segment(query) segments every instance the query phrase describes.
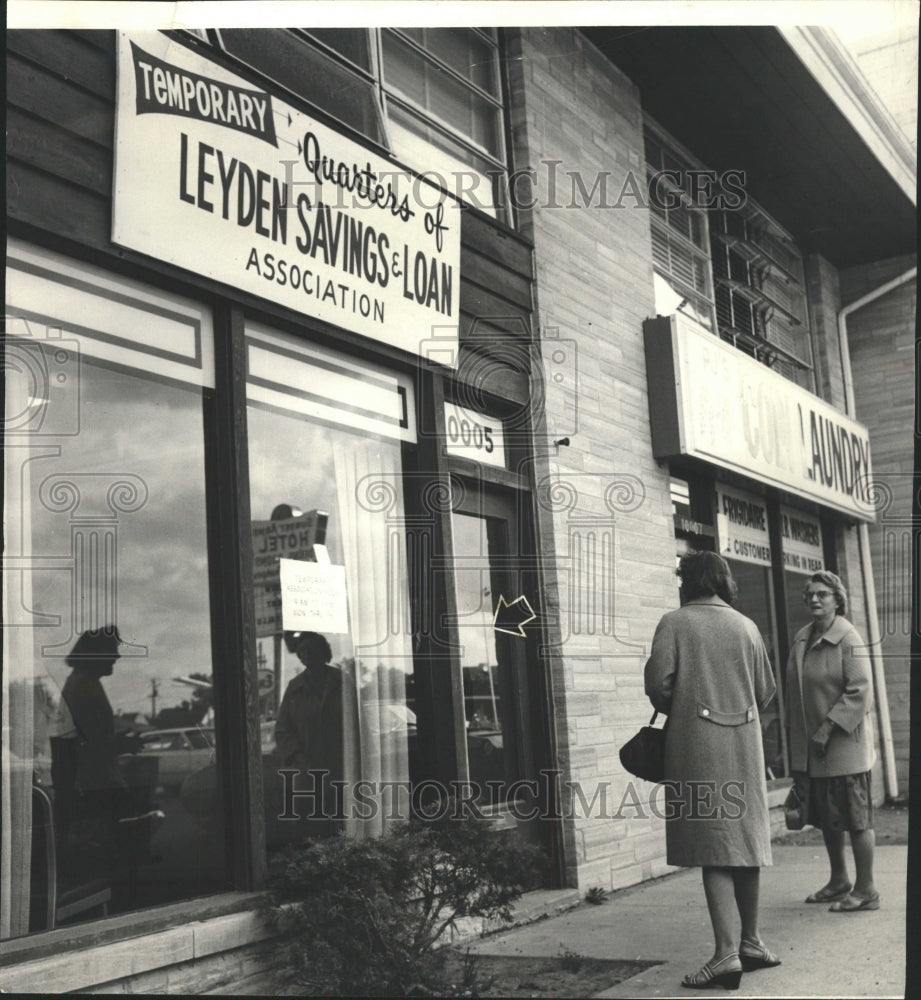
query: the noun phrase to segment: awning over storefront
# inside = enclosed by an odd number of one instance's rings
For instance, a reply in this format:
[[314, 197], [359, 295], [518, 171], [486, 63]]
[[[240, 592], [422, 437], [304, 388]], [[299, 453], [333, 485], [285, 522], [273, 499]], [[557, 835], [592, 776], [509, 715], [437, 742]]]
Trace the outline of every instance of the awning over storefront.
[[639, 89], [644, 110], [712, 170], [744, 170], [746, 192], [786, 227], [803, 251], [820, 253], [839, 268], [916, 252], [915, 194], [917, 160], [907, 140], [864, 79], [853, 60], [831, 32], [820, 28], [781, 29], [773, 26], [627, 27], [583, 28], [583, 32]]
[[678, 314], [646, 321], [644, 328], [653, 448], [656, 458], [694, 457], [866, 521], [875, 519], [868, 429], [829, 404]]

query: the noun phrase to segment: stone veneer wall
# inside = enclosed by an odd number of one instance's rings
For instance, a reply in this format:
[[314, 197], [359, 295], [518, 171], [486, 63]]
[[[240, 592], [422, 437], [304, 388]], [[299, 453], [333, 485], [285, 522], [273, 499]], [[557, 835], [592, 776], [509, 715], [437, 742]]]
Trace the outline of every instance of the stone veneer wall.
[[[816, 371], [817, 394], [843, 412], [847, 409], [837, 322], [839, 313], [847, 301], [843, 293], [843, 273], [821, 255], [811, 254], [806, 258], [805, 269], [809, 302], [809, 316], [813, 342]], [[849, 619], [865, 639], [869, 633], [866, 609], [866, 599], [857, 528], [854, 524], [841, 524], [835, 532], [836, 553], [838, 561], [838, 570], [849, 596]], [[877, 757], [873, 770], [873, 798], [878, 805], [886, 798], [878, 716], [874, 714]], [[854, 418], [867, 425], [870, 431], [872, 460], [875, 469], [878, 465], [876, 453], [877, 444], [871, 422], [858, 403]], [[880, 367], [880, 359], [875, 356], [863, 358], [862, 367], [868, 372]], [[873, 562], [876, 569], [877, 559], [874, 554]], [[891, 687], [887, 681], [887, 693]]]
[[[515, 168], [535, 170], [534, 205], [521, 213], [522, 230], [535, 244], [536, 303], [545, 373], [545, 409], [535, 414], [538, 441], [548, 442], [536, 465], [538, 525], [545, 559], [543, 609], [559, 628], [550, 654], [561, 769], [579, 790], [563, 795], [565, 862], [568, 885], [622, 887], [666, 872], [663, 823], [647, 807], [651, 785], [637, 781], [635, 800], [617, 750], [652, 714], [643, 689], [643, 666], [658, 618], [678, 605], [668, 474], [652, 456], [642, 325], [655, 312], [648, 209], [637, 203], [645, 184], [641, 109], [637, 89], [572, 28], [525, 29], [512, 42], [511, 120]], [[552, 442], [565, 435], [571, 444], [557, 447]]]
[[[901, 792], [908, 792], [909, 751], [911, 579], [911, 512], [913, 457], [916, 297], [916, 281], [912, 281], [849, 315], [847, 325], [854, 385], [856, 417], [869, 427], [875, 481], [881, 487], [878, 522], [870, 528], [870, 540], [898, 781]], [[907, 256], [842, 270], [840, 278], [843, 305], [853, 302], [915, 266], [916, 258]]]

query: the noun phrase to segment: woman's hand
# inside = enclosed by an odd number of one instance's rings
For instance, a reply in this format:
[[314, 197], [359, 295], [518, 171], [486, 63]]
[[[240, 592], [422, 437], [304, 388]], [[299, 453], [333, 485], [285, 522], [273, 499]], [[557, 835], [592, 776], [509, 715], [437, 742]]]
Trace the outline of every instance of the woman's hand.
[[826, 746], [835, 727], [835, 723], [830, 720], [826, 719], [820, 726], [812, 736], [810, 741], [812, 745], [813, 750], [820, 759], [824, 759], [826, 755]]

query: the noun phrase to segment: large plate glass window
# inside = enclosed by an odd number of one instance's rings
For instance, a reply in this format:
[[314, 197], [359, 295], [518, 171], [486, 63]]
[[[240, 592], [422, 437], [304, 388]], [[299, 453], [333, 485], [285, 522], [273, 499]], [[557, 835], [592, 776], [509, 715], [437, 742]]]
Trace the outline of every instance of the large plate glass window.
[[5, 938], [228, 888], [223, 817], [219, 794], [202, 799], [184, 792], [197, 771], [215, 761], [213, 677], [206, 512], [204, 409], [213, 389], [211, 316], [198, 305], [12, 240], [9, 246], [5, 401], [3, 634], [0, 877], [0, 937]]
[[825, 569], [821, 524], [818, 517], [801, 509], [781, 505], [780, 510], [786, 604], [787, 644], [791, 649], [796, 632], [813, 621], [804, 600], [803, 592], [811, 574]]
[[408, 379], [308, 345], [295, 338], [253, 323], [247, 329], [248, 433], [257, 647], [264, 692], [259, 710], [263, 735], [267, 846], [271, 852], [291, 841], [343, 832], [353, 837], [380, 834], [398, 817], [406, 817], [417, 737], [413, 660], [410, 628], [401, 455], [415, 442], [413, 390]]

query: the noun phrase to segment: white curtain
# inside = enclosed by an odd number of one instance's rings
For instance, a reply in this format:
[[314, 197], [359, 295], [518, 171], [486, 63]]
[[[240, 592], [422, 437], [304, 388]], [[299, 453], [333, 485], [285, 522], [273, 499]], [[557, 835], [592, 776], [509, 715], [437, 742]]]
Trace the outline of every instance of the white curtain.
[[351, 636], [354, 645], [356, 682], [359, 690], [360, 739], [346, 732], [346, 779], [369, 781], [375, 805], [373, 818], [360, 820], [353, 817], [347, 823], [347, 832], [354, 836], [373, 836], [384, 832], [395, 816], [408, 817], [409, 789], [408, 741], [415, 721], [406, 708], [406, 682], [412, 671], [403, 503], [399, 443], [371, 439], [361, 440], [342, 436], [334, 448], [337, 495], [345, 565]]
[[[29, 920], [32, 819], [33, 730], [34, 702], [33, 684], [34, 632], [27, 617], [32, 606], [31, 573], [26, 569], [11, 568], [4, 562], [3, 582], [2, 755], [0, 759], [0, 926], [0, 940], [27, 933]], [[28, 442], [16, 447], [8, 439], [4, 452], [4, 507], [5, 545], [8, 558], [27, 557], [31, 550], [31, 510], [29, 489], [30, 452]], [[29, 405], [23, 379], [15, 378], [8, 370], [6, 382], [6, 427], [13, 427]]]

